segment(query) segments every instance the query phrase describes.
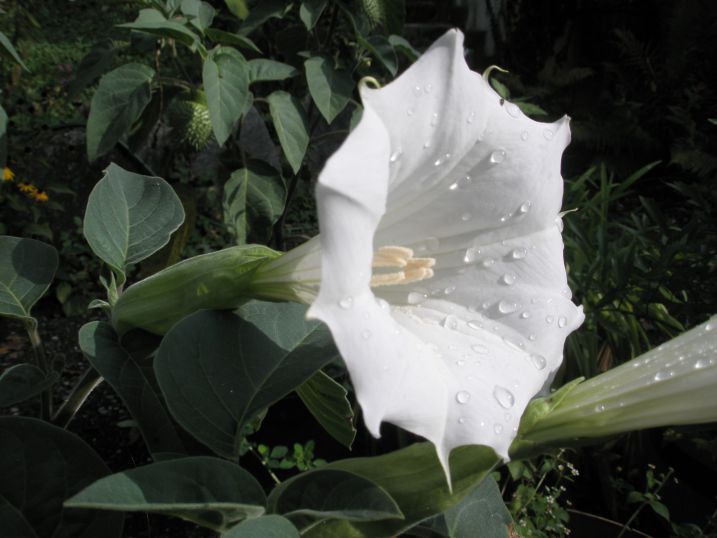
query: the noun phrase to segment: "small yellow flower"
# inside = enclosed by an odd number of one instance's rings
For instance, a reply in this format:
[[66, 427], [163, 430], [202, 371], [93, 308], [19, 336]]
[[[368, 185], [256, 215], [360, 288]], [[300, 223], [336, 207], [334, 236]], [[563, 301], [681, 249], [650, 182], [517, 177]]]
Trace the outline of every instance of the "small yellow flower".
[[3, 169], [2, 176], [2, 180], [5, 181], [13, 181], [13, 180], [15, 176], [14, 172], [8, 167], [4, 167]]
[[30, 196], [34, 196], [38, 191], [37, 187], [31, 184], [30, 184], [22, 182], [18, 184], [18, 189], [22, 192], [29, 194]]
[[48, 201], [49, 197], [47, 193], [43, 191], [38, 191], [40, 192], [35, 193], [33, 197], [34, 197], [35, 201], [40, 202], [44, 202]]

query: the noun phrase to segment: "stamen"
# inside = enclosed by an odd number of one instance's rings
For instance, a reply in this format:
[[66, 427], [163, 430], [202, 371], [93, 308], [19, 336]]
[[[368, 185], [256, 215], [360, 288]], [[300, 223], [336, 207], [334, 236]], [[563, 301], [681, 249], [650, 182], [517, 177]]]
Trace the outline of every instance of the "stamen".
[[410, 283], [430, 278], [434, 276], [434, 271], [430, 268], [435, 265], [435, 258], [413, 258], [413, 250], [409, 248], [397, 246], [383, 246], [375, 253], [372, 265], [375, 269], [384, 267], [399, 268], [403, 270], [387, 273], [377, 273], [372, 276], [370, 283], [371, 287], [385, 286], [392, 285]]
[[370, 283], [370, 287], [375, 287], [392, 285], [402, 283], [406, 280], [406, 275], [402, 270], [397, 272], [377, 274], [372, 275]]
[[372, 266], [375, 267], [405, 267], [408, 260], [412, 258], [414, 252], [410, 248], [395, 246], [383, 246], [374, 255]]

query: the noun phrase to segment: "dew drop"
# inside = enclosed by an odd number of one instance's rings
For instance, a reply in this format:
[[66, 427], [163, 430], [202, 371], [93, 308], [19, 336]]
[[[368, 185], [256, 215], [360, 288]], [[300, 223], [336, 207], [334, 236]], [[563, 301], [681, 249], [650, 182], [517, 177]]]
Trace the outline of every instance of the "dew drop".
[[513, 103], [506, 103], [505, 108], [506, 112], [512, 117], [517, 118], [520, 116], [521, 112], [520, 108], [515, 104]]
[[567, 318], [563, 316], [560, 316], [558, 319], [558, 327], [562, 328], [566, 326], [567, 322]]
[[465, 222], [470, 220], [472, 216], [471, 213], [467, 212], [461, 215], [461, 220]]
[[458, 423], [460, 424], [464, 424], [466, 420], [464, 417], [459, 417], [458, 419]]
[[425, 86], [424, 91], [426, 94], [430, 94], [432, 90], [432, 83], [431, 85], [430, 83]]
[[433, 113], [430, 124], [431, 126], [435, 126], [437, 125], [439, 116], [438, 113]]
[[474, 344], [472, 345], [471, 346], [471, 350], [478, 354], [487, 354], [489, 350], [488, 349], [485, 345], [479, 344]]
[[661, 381], [669, 378], [674, 376], [674, 372], [670, 370], [664, 369], [662, 369], [657, 372], [654, 377], [655, 382], [656, 381]]
[[466, 119], [466, 123], [470, 124], [474, 121], [475, 117], [475, 112], [471, 112], [467, 117]]
[[529, 340], [531, 341], [535, 341], [537, 337], [536, 336], [535, 334], [530, 334], [529, 336]]
[[546, 140], [552, 140], [554, 133], [551, 129], [547, 129], [547, 128], [543, 130], [543, 135]]
[[520, 316], [521, 319], [528, 319], [530, 316], [530, 312], [526, 311], [525, 311], [521, 313]]
[[409, 292], [407, 299], [408, 303], [412, 305], [417, 305], [423, 303], [427, 299], [427, 295], [425, 293], [413, 292]]
[[372, 334], [370, 330], [365, 330], [361, 332], [361, 335], [362, 339], [367, 340], [370, 338], [371, 338]]
[[496, 385], [494, 388], [493, 395], [498, 404], [505, 409], [509, 409], [513, 407], [515, 400], [514, 395], [507, 389], [503, 387]]
[[496, 435], [500, 435], [502, 433], [503, 429], [503, 425], [498, 423], [495, 423], [493, 429], [493, 430]]
[[517, 303], [504, 300], [501, 300], [498, 305], [498, 311], [504, 314], [509, 314], [515, 312], [518, 308]]
[[455, 362], [457, 366], [462, 367], [465, 365], [465, 360], [461, 359], [457, 360], [455, 361], [457, 362]]
[[529, 212], [532, 206], [532, 202], [530, 201], [526, 201], [519, 207], [519, 211], [521, 214], [525, 214]]
[[710, 361], [708, 359], [702, 358], [697, 360], [694, 364], [694, 368], [697, 369], [701, 369], [706, 367], [710, 365]]
[[525, 141], [528, 139], [529, 135], [528, 131], [523, 131], [520, 136], [521, 140]]
[[[431, 146], [431, 142], [430, 140], [426, 140], [423, 145], [423, 148], [426, 149], [430, 148]], [[434, 164], [435, 166], [435, 161]], [[440, 161], [439, 164], [440, 166]]]
[[505, 159], [506, 153], [504, 150], [497, 150], [492, 152], [489, 159], [491, 163], [496, 164], [502, 163]]
[[499, 220], [503, 223], [508, 221], [513, 215], [512, 213], [508, 213], [502, 216], [501, 216]]
[[482, 329], [483, 325], [480, 321], [476, 320], [470, 320], [467, 322], [467, 326], [472, 329], [477, 330]]
[[342, 309], [347, 310], [351, 308], [353, 304], [353, 298], [354, 297], [349, 296], [345, 297], [339, 301], [339, 305]]
[[409, 116], [413, 116], [414, 114], [414, 109], [411, 107], [409, 107], [408, 109], [407, 107], [406, 114]]
[[495, 264], [495, 260], [491, 258], [485, 258], [481, 263], [482, 266], [487, 268], [490, 267]]
[[413, 89], [413, 91], [414, 95], [419, 96], [421, 93], [421, 89], [420, 85], [416, 85]]
[[435, 160], [433, 164], [437, 167], [441, 165], [443, 162], [440, 158], [436, 160]]
[[704, 326], [704, 330], [708, 332], [713, 330], [717, 324], [713, 322], [709, 322]]
[[481, 248], [471, 247], [466, 250], [463, 260], [467, 264], [475, 262], [477, 258], [481, 253]]
[[550, 315], [546, 316], [545, 320], [548, 325], [552, 324], [554, 321], [554, 316]]
[[386, 310], [390, 308], [389, 302], [382, 298], [377, 298], [377, 302], [380, 308]]
[[444, 289], [443, 291], [444, 295], [449, 295], [453, 293], [455, 291], [456, 287], [454, 286], [449, 286], [445, 288]]
[[508, 286], [512, 285], [516, 282], [517, 278], [516, 274], [510, 273], [505, 273], [501, 278], [501, 283]]
[[597, 412], [600, 413], [604, 411], [605, 411], [606, 408], [604, 404], [597, 404], [594, 409], [596, 413]]
[[442, 320], [441, 325], [446, 328], [452, 330], [456, 330], [458, 326], [458, 321], [456, 317], [452, 315], [448, 315]]
[[547, 366], [547, 361], [545, 357], [539, 354], [530, 354], [529, 358], [534, 366], [538, 370], [542, 370]]
[[396, 162], [400, 158], [402, 154], [402, 150], [399, 148], [398, 150], [392, 153], [389, 159], [390, 162], [392, 163]]
[[481, 304], [483, 310], [487, 310], [490, 307], [491, 303], [487, 301], [486, 301]]
[[470, 392], [464, 391], [461, 391], [457, 392], [455, 397], [457, 402], [460, 404], [465, 404], [470, 400], [471, 396]]
[[517, 247], [511, 251], [511, 257], [516, 260], [525, 258], [527, 254], [527, 249], [524, 247]]

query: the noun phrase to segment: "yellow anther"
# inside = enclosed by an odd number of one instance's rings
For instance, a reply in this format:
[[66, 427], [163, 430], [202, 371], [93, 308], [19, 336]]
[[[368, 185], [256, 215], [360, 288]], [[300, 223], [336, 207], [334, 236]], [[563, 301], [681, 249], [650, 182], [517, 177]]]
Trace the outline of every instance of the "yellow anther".
[[409, 259], [411, 259], [413, 255], [412, 249], [398, 246], [383, 246], [375, 253], [372, 264], [373, 267], [405, 267]]
[[413, 258], [413, 250], [409, 248], [397, 246], [383, 246], [374, 255], [372, 266], [375, 268], [399, 268], [403, 270], [386, 273], [377, 273], [372, 276], [370, 285], [374, 287], [410, 283], [430, 278], [435, 274], [431, 268], [435, 265], [435, 258]]

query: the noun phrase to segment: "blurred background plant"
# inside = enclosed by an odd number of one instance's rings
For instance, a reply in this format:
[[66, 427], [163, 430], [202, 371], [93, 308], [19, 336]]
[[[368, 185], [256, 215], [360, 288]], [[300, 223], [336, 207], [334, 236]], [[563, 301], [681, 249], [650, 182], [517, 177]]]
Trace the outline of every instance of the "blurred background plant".
[[[711, 56], [717, 48], [717, 7], [716, 3], [645, 0], [559, 0], [549, 3], [514, 0], [369, 0], [241, 1], [148, 0], [82, 1], [0, 0], [0, 30], [17, 51], [17, 59], [6, 46], [0, 73], [1, 103], [7, 117], [0, 127], [8, 148], [2, 154], [3, 180], [0, 184], [1, 234], [36, 237], [55, 244], [60, 253], [60, 270], [45, 315], [61, 314], [78, 326], [87, 318], [86, 306], [98, 292], [101, 267], [82, 238], [81, 216], [90, 191], [110, 160], [138, 173], [166, 178], [178, 193], [188, 218], [168, 246], [133, 271], [144, 277], [182, 258], [234, 244], [260, 242], [284, 250], [317, 233], [312, 185], [327, 156], [338, 146], [361, 114], [355, 84], [365, 75], [387, 83], [443, 31], [456, 25], [465, 31], [469, 63], [479, 71], [494, 63], [511, 71], [491, 76], [495, 89], [537, 120], [549, 121], [569, 112], [574, 139], [564, 158], [565, 196], [564, 215], [566, 259], [575, 302], [585, 306], [586, 322], [567, 342], [565, 366], [555, 384], [600, 373], [705, 320], [715, 309], [717, 248], [715, 175], [717, 171], [717, 66]], [[503, 494], [523, 536], [588, 536], [590, 525], [597, 536], [716, 536], [717, 437], [713, 427], [642, 431], [586, 448], [510, 465], [502, 474]], [[346, 455], [330, 440], [319, 438], [315, 448], [298, 429], [288, 429], [289, 438], [269, 432], [252, 443], [264, 466], [309, 468], [322, 460]], [[363, 432], [356, 445], [367, 452], [393, 449], [408, 440], [398, 433], [374, 444]]]

